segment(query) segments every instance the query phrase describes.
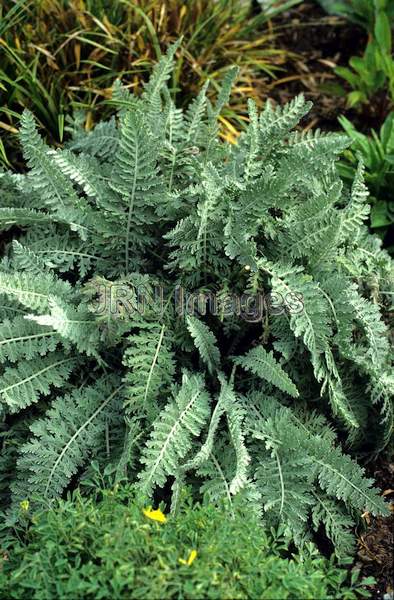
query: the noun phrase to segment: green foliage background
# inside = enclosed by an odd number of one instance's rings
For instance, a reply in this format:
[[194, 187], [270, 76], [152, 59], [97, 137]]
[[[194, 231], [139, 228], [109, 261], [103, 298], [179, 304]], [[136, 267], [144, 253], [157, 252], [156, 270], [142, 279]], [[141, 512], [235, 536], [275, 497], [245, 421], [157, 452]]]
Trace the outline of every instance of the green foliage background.
[[[238, 598], [284, 599], [297, 598], [332, 599], [340, 597], [349, 600], [370, 596], [364, 586], [372, 579], [360, 581], [357, 571], [351, 574], [335, 565], [334, 561], [321, 558], [313, 547], [306, 548], [302, 555], [287, 551], [287, 542], [280, 532], [266, 533], [253, 512], [238, 506], [232, 519], [225, 504], [218, 509], [206, 503], [196, 505], [183, 496], [179, 513], [162, 524], [150, 520], [143, 515], [142, 507], [134, 498], [134, 490], [129, 486], [116, 486], [87, 497], [77, 493], [65, 500], [56, 502], [50, 510], [31, 513], [25, 511], [18, 535], [3, 542], [0, 564], [0, 583], [2, 597], [19, 599], [26, 597], [42, 600], [58, 597], [63, 599], [124, 598]], [[181, 563], [180, 559], [186, 562], [192, 550], [196, 550], [197, 556], [190, 565]]]

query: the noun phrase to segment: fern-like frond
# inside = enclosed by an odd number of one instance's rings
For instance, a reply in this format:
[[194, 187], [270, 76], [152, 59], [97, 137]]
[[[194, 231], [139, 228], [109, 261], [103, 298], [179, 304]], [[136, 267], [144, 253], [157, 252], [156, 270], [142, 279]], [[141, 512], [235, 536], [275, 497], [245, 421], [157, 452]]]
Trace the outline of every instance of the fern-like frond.
[[208, 461], [210, 456], [214, 452], [215, 437], [218, 430], [221, 418], [229, 404], [232, 402], [234, 394], [232, 386], [228, 383], [222, 375], [220, 375], [221, 389], [214, 410], [213, 410], [207, 434], [204, 442], [196, 454], [191, 461], [182, 466], [184, 470], [192, 469], [196, 469]]
[[167, 399], [170, 386], [172, 385], [175, 369], [174, 358], [166, 330], [165, 325], [152, 324], [148, 327], [143, 328], [140, 332], [129, 337], [127, 347], [123, 357], [123, 363], [128, 370], [124, 378], [125, 386], [125, 409], [127, 414], [147, 415], [150, 423], [156, 418], [160, 408], [159, 398]]
[[216, 372], [220, 362], [220, 354], [217, 345], [217, 341], [214, 335], [207, 325], [194, 316], [188, 315], [186, 319], [187, 321], [187, 327], [199, 352], [202, 359], [207, 366], [210, 373]]
[[274, 423], [270, 418], [263, 422], [259, 422], [254, 433], [255, 437], [264, 441], [265, 451], [258, 446], [253, 454], [255, 469], [255, 478], [257, 486], [262, 495], [263, 506], [265, 511], [268, 515], [274, 515], [297, 541], [301, 542], [305, 536], [307, 519], [313, 502], [311, 490], [314, 472], [311, 468], [307, 456], [303, 456], [302, 452], [292, 452], [292, 448], [282, 442]]
[[342, 228], [346, 235], [351, 238], [354, 234], [355, 230], [357, 230], [368, 217], [370, 211], [370, 207], [367, 201], [369, 195], [369, 191], [364, 182], [364, 175], [365, 169], [363, 163], [360, 161], [356, 172], [351, 191], [350, 199], [345, 211], [344, 219], [342, 221]]
[[22, 316], [17, 316], [11, 321], [7, 319], [0, 324], [0, 361], [6, 361], [15, 362], [22, 359], [30, 360], [37, 356], [43, 356], [49, 352], [54, 351], [60, 340], [56, 332], [48, 328], [39, 327]]
[[87, 132], [84, 128], [73, 131], [72, 139], [67, 144], [67, 148], [75, 152], [80, 152], [100, 159], [104, 161], [111, 159], [115, 156], [118, 147], [119, 139], [119, 133], [114, 116], [109, 120], [98, 123], [92, 130]]
[[238, 365], [256, 375], [260, 378], [267, 381], [284, 392], [295, 398], [299, 397], [299, 393], [295, 385], [287, 374], [275, 359], [272, 351], [268, 353], [261, 345], [251, 349], [246, 355], [234, 358], [234, 364]]
[[130, 244], [144, 245], [147, 237], [140, 233], [141, 226], [152, 221], [152, 191], [157, 190], [159, 181], [157, 161], [158, 155], [158, 148], [153, 138], [147, 143], [146, 121], [142, 118], [142, 113], [132, 112], [126, 112], [121, 124], [121, 134], [118, 152], [115, 159], [110, 185], [113, 190], [121, 195], [125, 208], [125, 270], [129, 271]]
[[49, 223], [53, 221], [53, 218], [45, 212], [32, 209], [16, 207], [0, 207], [0, 231], [6, 231], [15, 225], [20, 226], [27, 226], [37, 224]]
[[267, 149], [269, 144], [282, 139], [300, 120], [311, 108], [311, 103], [305, 101], [304, 96], [300, 95], [283, 107], [273, 107], [270, 101], [266, 102], [265, 107], [260, 116], [260, 129]]
[[[386, 364], [389, 352], [388, 330], [381, 318], [378, 306], [359, 295], [354, 286], [351, 286], [347, 291], [346, 296], [349, 303], [353, 310], [353, 320], [359, 323], [365, 335], [366, 341], [366, 353], [363, 357], [363, 363], [366, 359], [371, 366], [371, 369], [381, 368], [382, 364]], [[361, 339], [361, 347], [364, 345]]]
[[[56, 212], [61, 212], [63, 208], [68, 207], [74, 209], [81, 206], [81, 202], [69, 180], [59, 170], [53, 160], [51, 153], [52, 152], [45, 144], [37, 132], [35, 121], [31, 113], [25, 109], [21, 118], [20, 138], [25, 159], [31, 169], [29, 177], [32, 186], [35, 191], [40, 194], [44, 204]], [[82, 213], [78, 213], [83, 222]]]
[[170, 402], [154, 422], [152, 432], [145, 448], [141, 459], [145, 467], [139, 476], [141, 489], [147, 494], [151, 494], [155, 486], [163, 486], [169, 475], [176, 475], [181, 461], [185, 459], [192, 446], [193, 439], [199, 435], [209, 416], [209, 395], [205, 389], [201, 376], [184, 374], [181, 387], [174, 401]]
[[48, 327], [57, 332], [67, 341], [72, 342], [80, 352], [89, 355], [97, 355], [97, 348], [100, 342], [101, 334], [99, 326], [93, 315], [82, 305], [75, 307], [67, 304], [55, 297], [51, 296], [48, 301], [50, 313], [41, 315], [29, 315], [27, 318], [41, 326]]
[[51, 269], [63, 274], [74, 270], [78, 272], [80, 278], [84, 278], [90, 271], [94, 267], [99, 268], [107, 264], [107, 260], [89, 245], [74, 236], [67, 231], [63, 232], [49, 227], [46, 230], [47, 235], [44, 244], [41, 236], [36, 236], [28, 235], [19, 242], [13, 241], [13, 252], [15, 260], [15, 268], [28, 269], [32, 258], [35, 263], [43, 265], [41, 269]]
[[318, 287], [311, 277], [303, 273], [301, 268], [283, 264], [272, 264], [264, 259], [259, 259], [259, 266], [271, 276], [272, 290], [288, 305], [298, 300], [298, 310], [292, 310], [290, 316], [290, 326], [296, 337], [301, 337], [311, 354], [313, 359], [319, 354], [325, 351], [329, 338], [332, 333], [330, 326], [328, 303]]
[[49, 355], [39, 359], [35, 359], [18, 363], [16, 367], [6, 368], [0, 377], [0, 398], [2, 402], [6, 404], [9, 412], [16, 413], [33, 403], [37, 403], [40, 397], [49, 395], [52, 386], [59, 388], [63, 386], [76, 364], [76, 360], [74, 358], [59, 352], [52, 352]]
[[87, 386], [54, 400], [44, 418], [36, 420], [31, 427], [32, 437], [20, 450], [17, 465], [17, 478], [12, 487], [14, 502], [26, 498], [40, 499], [44, 500], [60, 496], [72, 477], [102, 442], [102, 435], [112, 412], [119, 408], [121, 384], [116, 378], [107, 378], [103, 377], [93, 386]]
[[[260, 458], [256, 478], [260, 490], [265, 500], [265, 509], [271, 511], [287, 526], [295, 537], [301, 539], [306, 531], [305, 524], [311, 508], [317, 502], [313, 495], [314, 485], [319, 485], [318, 495], [323, 491], [333, 501], [343, 501], [346, 506], [358, 511], [383, 514], [388, 512], [383, 500], [371, 486], [372, 481], [366, 478], [360, 466], [341, 451], [330, 436], [326, 438], [318, 434], [313, 434], [305, 427], [293, 420], [290, 410], [282, 408], [265, 420], [250, 421], [250, 426], [256, 439], [262, 441], [271, 458], [267, 461], [261, 454], [261, 448], [258, 444], [255, 450]], [[326, 517], [328, 522], [326, 531], [328, 535], [337, 536], [337, 531], [332, 524], [329, 513]], [[320, 505], [316, 514], [322, 515]], [[341, 505], [336, 509], [341, 511]]]
[[209, 84], [208, 80], [203, 86], [197, 97], [192, 101], [185, 113], [185, 125], [186, 135], [183, 143], [185, 147], [194, 146], [200, 134], [204, 115], [206, 111], [207, 101], [206, 92]]
[[237, 398], [233, 390], [228, 389], [226, 399], [226, 411], [228, 427], [233, 447], [235, 452], [236, 460], [235, 473], [230, 482], [229, 490], [232, 495], [236, 494], [246, 486], [248, 482], [248, 472], [251, 459], [245, 443], [244, 423], [245, 415], [245, 411], [244, 407]]
[[379, 495], [378, 490], [372, 488], [373, 480], [364, 477], [364, 470], [354, 461], [349, 457], [341, 452], [338, 447], [331, 447], [331, 451], [325, 444], [320, 444], [318, 438], [313, 441], [313, 449], [314, 455], [311, 461], [318, 466], [318, 478], [320, 486], [325, 492], [342, 500], [360, 511], [367, 511], [374, 515], [388, 514], [388, 509], [383, 499]]
[[66, 148], [65, 150], [51, 151], [50, 157], [63, 175], [68, 178], [84, 192], [88, 198], [94, 198], [100, 208], [107, 208], [111, 207], [110, 199], [111, 197], [111, 191], [106, 177], [101, 173], [100, 166], [97, 160], [92, 157], [88, 157], [81, 155], [77, 155]]
[[4, 294], [10, 299], [16, 300], [21, 304], [28, 308], [39, 312], [43, 312], [49, 308], [49, 304], [50, 298], [54, 296], [65, 299], [71, 297], [72, 289], [69, 283], [56, 278], [50, 273], [41, 273], [38, 277], [36, 274], [28, 272], [4, 272], [0, 271], [0, 295]]
[[161, 114], [161, 95], [166, 83], [170, 77], [173, 69], [175, 54], [180, 45], [180, 40], [169, 47], [165, 55], [161, 57], [159, 61], [154, 67], [151, 77], [145, 87], [143, 95], [143, 99], [147, 107], [148, 113], [148, 123], [153, 131], [157, 127]]
[[211, 118], [215, 117], [216, 118], [219, 116], [224, 107], [228, 102], [230, 98], [231, 90], [234, 82], [239, 73], [239, 67], [233, 66], [227, 70], [220, 87], [218, 96], [212, 110], [212, 114]]
[[312, 492], [316, 502], [312, 509], [312, 523], [316, 532], [321, 524], [325, 527], [328, 536], [333, 543], [335, 553], [340, 560], [354, 554], [355, 546], [355, 537], [352, 530], [354, 526], [354, 521], [346, 511], [344, 507], [321, 492]]

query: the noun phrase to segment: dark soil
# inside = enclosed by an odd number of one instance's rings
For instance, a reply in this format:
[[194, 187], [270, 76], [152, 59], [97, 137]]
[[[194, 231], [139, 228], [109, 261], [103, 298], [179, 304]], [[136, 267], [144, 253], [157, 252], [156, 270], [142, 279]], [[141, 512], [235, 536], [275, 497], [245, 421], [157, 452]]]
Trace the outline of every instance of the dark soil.
[[373, 518], [367, 514], [364, 518], [366, 526], [364, 531], [359, 533], [358, 540], [358, 553], [357, 564], [361, 569], [362, 576], [373, 576], [377, 583], [370, 588], [373, 600], [387, 600], [394, 597], [394, 463], [386, 461], [378, 461], [378, 463], [369, 469], [371, 475], [381, 489], [386, 499], [391, 501], [392, 516], [385, 518]]
[[362, 56], [368, 40], [367, 32], [341, 18], [327, 15], [314, 0], [308, 0], [281, 15], [274, 23], [278, 38], [277, 45], [296, 54], [298, 59], [289, 61], [285, 68], [285, 75], [270, 85], [270, 96], [282, 104], [302, 92], [308, 99], [314, 102], [314, 106], [310, 114], [311, 119], [309, 127], [318, 127], [325, 130], [334, 130], [341, 129], [337, 120], [338, 116], [344, 114], [361, 131], [368, 132], [372, 128], [379, 129], [390, 109], [390, 102], [385, 92], [377, 94], [367, 105], [351, 110], [347, 109], [344, 89], [347, 85], [345, 81], [335, 75], [334, 69], [338, 66], [348, 66], [349, 59], [353, 56]]

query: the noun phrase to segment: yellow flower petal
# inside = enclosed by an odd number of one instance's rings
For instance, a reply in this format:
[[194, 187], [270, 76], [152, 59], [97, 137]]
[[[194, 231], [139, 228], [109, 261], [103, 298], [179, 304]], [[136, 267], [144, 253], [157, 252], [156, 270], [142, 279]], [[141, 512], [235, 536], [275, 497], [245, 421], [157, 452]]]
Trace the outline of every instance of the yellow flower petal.
[[152, 510], [152, 507], [148, 507], [147, 509], [143, 509], [143, 514], [148, 518], [152, 520], [156, 521], [160, 523], [164, 523], [168, 520], [164, 514], [161, 510], [161, 509]]
[[197, 556], [197, 551], [193, 549], [190, 553], [187, 563], [190, 566], [193, 562]]
[[187, 560], [180, 558], [178, 559], [179, 563], [185, 565], [190, 566], [194, 561], [197, 556], [197, 551], [193, 549], [191, 551]]

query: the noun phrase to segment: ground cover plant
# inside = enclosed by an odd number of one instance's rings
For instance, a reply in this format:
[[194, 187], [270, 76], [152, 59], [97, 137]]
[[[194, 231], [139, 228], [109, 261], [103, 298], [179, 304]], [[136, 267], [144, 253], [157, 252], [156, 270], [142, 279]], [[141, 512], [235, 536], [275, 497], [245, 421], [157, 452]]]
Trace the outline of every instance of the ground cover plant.
[[302, 554], [288, 552], [287, 542], [281, 533], [266, 532], [254, 513], [239, 506], [234, 507], [234, 518], [230, 518], [225, 505], [215, 508], [207, 503], [195, 504], [183, 496], [179, 513], [175, 516], [165, 514], [159, 509], [153, 511], [136, 502], [132, 486], [116, 486], [87, 497], [75, 492], [69, 499], [56, 502], [51, 509], [32, 513], [25, 506], [23, 521], [18, 528], [18, 535], [3, 541], [0, 574], [0, 581], [3, 597], [44, 599], [51, 598], [201, 598], [310, 598], [326, 600], [339, 597], [348, 600], [369, 596], [366, 586], [372, 579], [360, 581], [356, 569], [351, 573], [320, 556], [312, 546], [307, 546]]
[[344, 188], [334, 164], [349, 141], [344, 135], [292, 131], [310, 107], [301, 97], [276, 110], [269, 103], [260, 115], [252, 99], [249, 103], [250, 124], [235, 146], [219, 140], [218, 117], [228, 99], [236, 69], [228, 73], [215, 104], [210, 103], [205, 85], [185, 112], [175, 106], [168, 88], [177, 47], [173, 46], [157, 65], [141, 97], [132, 95], [118, 84], [112, 96], [119, 115], [86, 133], [77, 120], [68, 123], [72, 139], [63, 150], [50, 148], [42, 141], [31, 113], [24, 111], [19, 133], [28, 170], [25, 174], [1, 173], [0, 226], [11, 236], [0, 269], [1, 316], [1, 359], [0, 392], [4, 432], [0, 476], [2, 497], [11, 524], [23, 506], [45, 505], [83, 477], [93, 457], [102, 468], [112, 464], [118, 481], [128, 478], [136, 483], [139, 494], [152, 501], [161, 493], [176, 515], [182, 490], [187, 483], [197, 498], [204, 493], [212, 503], [225, 502], [230, 515], [239, 499], [269, 525], [280, 526], [301, 547], [322, 527], [340, 559], [353, 551], [352, 527], [362, 514], [386, 515], [387, 506], [350, 452], [377, 453], [388, 442], [392, 425], [392, 378], [387, 328], [380, 314], [392, 282], [392, 260], [363, 224], [370, 212], [360, 163], [351, 190]]

